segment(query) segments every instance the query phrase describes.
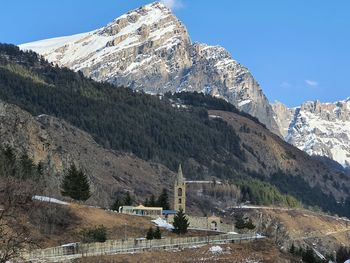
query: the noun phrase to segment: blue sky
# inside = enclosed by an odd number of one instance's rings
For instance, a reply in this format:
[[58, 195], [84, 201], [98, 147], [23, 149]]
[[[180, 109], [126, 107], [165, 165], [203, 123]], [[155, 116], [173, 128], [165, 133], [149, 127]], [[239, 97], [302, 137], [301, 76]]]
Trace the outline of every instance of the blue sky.
[[[350, 1], [346, 0], [219, 0], [215, 1], [205, 0], [163, 0], [172, 6], [173, 11], [188, 28], [192, 41], [224, 46], [236, 60], [247, 67], [251, 71], [270, 101], [279, 100], [290, 106], [295, 106], [307, 100], [319, 99], [324, 102], [344, 99], [350, 96]], [[0, 42], [4, 42], [18, 44], [46, 38], [67, 35], [89, 31], [103, 26], [115, 18], [131, 9], [154, 1], [137, 0], [65, 0], [13, 0], [1, 2], [0, 31]]]

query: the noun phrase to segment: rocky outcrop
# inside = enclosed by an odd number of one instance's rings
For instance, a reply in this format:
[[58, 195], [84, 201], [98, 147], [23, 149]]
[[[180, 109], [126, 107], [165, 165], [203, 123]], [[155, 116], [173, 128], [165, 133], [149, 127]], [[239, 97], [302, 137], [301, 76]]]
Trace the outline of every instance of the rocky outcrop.
[[160, 3], [154, 3], [132, 11], [118, 18], [105, 27], [87, 33], [19, 45], [23, 49], [31, 49], [41, 54], [51, 62], [76, 70], [80, 70], [87, 76], [99, 81], [107, 81], [122, 86], [127, 86], [137, 90], [143, 90], [152, 94], [181, 91], [194, 91], [207, 93], [225, 99], [240, 109], [256, 117], [271, 130], [279, 134], [278, 127], [273, 117], [273, 111], [266, 97], [258, 84], [248, 70], [233, 59], [227, 50], [218, 46], [209, 46], [204, 44], [192, 43], [185, 27], [171, 12], [167, 7]]
[[41, 162], [45, 168], [46, 195], [60, 197], [60, 184], [64, 173], [73, 162], [85, 171], [89, 178], [92, 190], [92, 197], [87, 201], [91, 204], [107, 207], [111, 204], [113, 197], [126, 191], [130, 191], [137, 201], [143, 202], [144, 198], [160, 191], [164, 187], [171, 189], [175, 174], [160, 164], [146, 162], [128, 154], [108, 150], [97, 144], [89, 134], [78, 129], [64, 121], [47, 115], [42, 115], [35, 117], [15, 106], [0, 101], [0, 146], [12, 146], [18, 155], [26, 153], [33, 159], [35, 163]]
[[296, 108], [290, 109], [279, 103], [273, 105], [280, 131], [288, 142], [311, 155], [323, 156], [335, 160], [344, 167], [350, 167], [350, 98], [345, 100], [333, 103], [322, 103], [319, 101], [309, 101]]

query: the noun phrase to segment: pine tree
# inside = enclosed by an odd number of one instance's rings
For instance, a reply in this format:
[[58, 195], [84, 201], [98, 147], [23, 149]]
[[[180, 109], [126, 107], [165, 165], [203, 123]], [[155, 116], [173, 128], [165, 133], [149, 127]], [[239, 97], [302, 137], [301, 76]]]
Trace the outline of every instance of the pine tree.
[[118, 211], [119, 211], [119, 207], [123, 205], [119, 198], [117, 198], [113, 204], [112, 203], [111, 210]]
[[189, 224], [188, 220], [182, 209], [180, 209], [177, 213], [174, 218], [173, 226], [174, 226], [173, 232], [179, 234], [183, 234], [187, 233], [187, 231]]
[[149, 206], [150, 202], [148, 198], [146, 198], [143, 204], [143, 205], [147, 207], [150, 206], [150, 204]]
[[133, 204], [133, 201], [131, 197], [129, 192], [127, 192], [125, 196], [123, 205], [130, 206]]
[[163, 208], [163, 210], [169, 210], [170, 208], [168, 193], [166, 188], [163, 188], [162, 192], [159, 197], [157, 203], [157, 205]]
[[152, 207], [156, 207], [158, 205], [155, 199], [155, 196], [152, 194], [149, 201], [149, 206]]
[[83, 171], [77, 169], [75, 165], [73, 164], [72, 164], [69, 169], [67, 173], [63, 179], [63, 181], [61, 185], [61, 192], [63, 196], [68, 196], [76, 200], [81, 201], [85, 201], [91, 196], [89, 183], [87, 177]]
[[311, 248], [307, 248], [305, 252], [303, 253], [302, 257], [302, 261], [308, 263], [317, 263], [317, 258], [316, 258], [314, 253], [312, 249]]
[[157, 227], [153, 235], [154, 239], [161, 239], [161, 232], [159, 227], [157, 225]]
[[35, 167], [34, 163], [33, 162], [28, 156], [26, 153], [22, 155], [20, 159], [19, 168], [20, 175], [18, 175], [22, 178], [33, 178], [33, 175], [36, 174]]
[[152, 240], [154, 237], [154, 232], [152, 227], [150, 227], [146, 235], [146, 239], [148, 240]]
[[245, 224], [244, 220], [242, 216], [238, 216], [236, 219], [235, 227], [238, 229], [243, 229], [245, 228]]
[[289, 251], [291, 254], [295, 254], [296, 252], [296, 250], [293, 242], [289, 250]]

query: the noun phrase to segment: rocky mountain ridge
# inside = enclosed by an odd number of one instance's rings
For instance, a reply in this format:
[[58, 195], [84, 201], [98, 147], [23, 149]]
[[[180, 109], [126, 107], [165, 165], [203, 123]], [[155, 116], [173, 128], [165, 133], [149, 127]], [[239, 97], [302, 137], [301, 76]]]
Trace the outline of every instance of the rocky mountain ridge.
[[306, 152], [310, 155], [323, 156], [336, 161], [344, 167], [350, 167], [350, 97], [345, 100], [332, 103], [322, 103], [318, 100], [305, 102], [301, 106], [289, 109], [284, 105], [280, 103], [276, 103], [272, 105], [276, 115], [276, 119], [281, 133], [284, 137], [286, 141]]
[[124, 14], [106, 26], [93, 31], [72, 36], [49, 39], [20, 45], [21, 49], [32, 50], [42, 55], [49, 61], [64, 67], [68, 67], [76, 71], [80, 70], [87, 76], [99, 81], [107, 81], [121, 86], [125, 86], [152, 94], [183, 91], [195, 91], [202, 92], [225, 99], [240, 109], [256, 117], [271, 130], [279, 134], [278, 127], [273, 117], [273, 111], [267, 99], [259, 85], [248, 70], [233, 59], [227, 50], [221, 47], [197, 43], [192, 43], [186, 28], [169, 9], [159, 2], [155, 2]]

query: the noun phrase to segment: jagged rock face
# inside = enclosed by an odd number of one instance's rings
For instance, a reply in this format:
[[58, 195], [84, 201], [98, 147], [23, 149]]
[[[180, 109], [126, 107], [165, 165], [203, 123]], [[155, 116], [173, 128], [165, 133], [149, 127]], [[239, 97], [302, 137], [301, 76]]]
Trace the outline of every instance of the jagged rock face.
[[224, 48], [217, 46], [209, 46], [202, 44], [193, 44], [184, 25], [172, 14], [170, 10], [160, 3], [154, 3], [130, 12], [118, 18], [105, 27], [86, 33], [65, 37], [51, 39], [20, 45], [21, 49], [31, 49], [41, 54], [51, 62], [76, 70], [81, 70], [85, 75], [100, 81], [108, 81], [117, 85], [126, 86], [153, 94], [160, 93], [182, 91], [182, 90], [203, 92], [226, 99], [240, 109], [256, 117], [269, 128], [278, 134], [278, 127], [273, 117], [273, 110], [258, 84], [248, 70], [234, 60]]
[[336, 161], [345, 167], [350, 167], [350, 97], [346, 100], [333, 103], [320, 103], [319, 101], [307, 102], [297, 108], [289, 109], [280, 104], [274, 104], [273, 107], [276, 113], [281, 133], [285, 137], [286, 141], [311, 155], [318, 155], [327, 157]]
[[274, 118], [279, 128], [279, 130], [284, 139], [285, 138], [288, 136], [289, 126], [291, 122], [295, 112], [295, 108], [290, 109], [286, 106], [283, 104], [277, 101], [272, 105], [273, 110], [275, 114]]

